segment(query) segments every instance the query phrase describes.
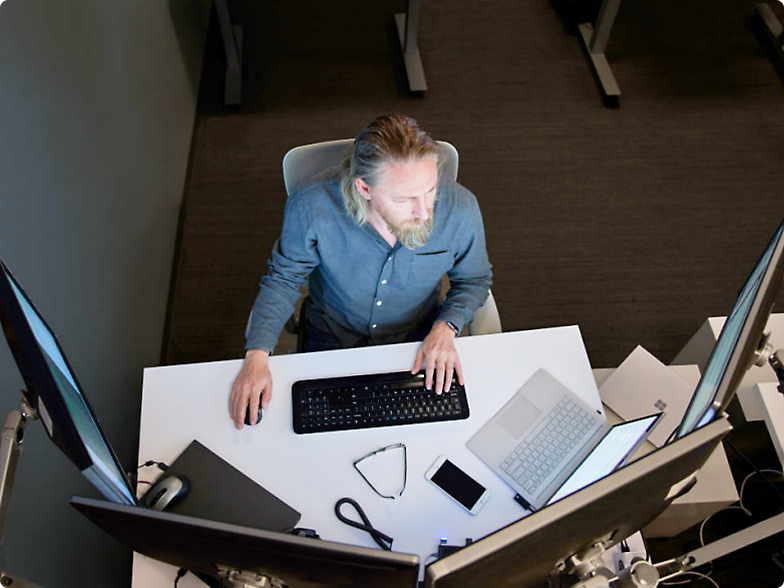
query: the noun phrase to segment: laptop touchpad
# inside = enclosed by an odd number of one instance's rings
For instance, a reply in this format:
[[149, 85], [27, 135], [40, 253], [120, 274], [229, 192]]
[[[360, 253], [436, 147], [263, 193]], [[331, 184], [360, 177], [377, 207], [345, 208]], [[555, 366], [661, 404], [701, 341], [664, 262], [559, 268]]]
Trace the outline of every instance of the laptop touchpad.
[[542, 413], [521, 394], [503, 413], [499, 415], [497, 422], [504, 430], [515, 438], [519, 438], [522, 434], [526, 432], [530, 426], [539, 416]]

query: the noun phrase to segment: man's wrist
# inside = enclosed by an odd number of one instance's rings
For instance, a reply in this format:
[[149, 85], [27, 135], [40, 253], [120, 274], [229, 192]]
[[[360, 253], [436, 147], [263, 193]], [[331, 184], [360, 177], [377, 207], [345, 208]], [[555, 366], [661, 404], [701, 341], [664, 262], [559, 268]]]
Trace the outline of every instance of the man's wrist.
[[246, 351], [245, 359], [253, 359], [258, 357], [262, 357], [269, 358], [270, 352], [266, 350], [262, 349], [251, 349]]
[[456, 338], [459, 334], [460, 329], [452, 322], [452, 321], [446, 320], [445, 323], [454, 333]]

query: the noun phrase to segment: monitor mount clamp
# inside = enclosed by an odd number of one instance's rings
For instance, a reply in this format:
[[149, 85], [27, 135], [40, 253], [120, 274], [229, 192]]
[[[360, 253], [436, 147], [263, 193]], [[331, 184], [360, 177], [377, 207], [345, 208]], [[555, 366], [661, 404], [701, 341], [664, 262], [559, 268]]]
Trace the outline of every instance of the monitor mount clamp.
[[778, 379], [779, 384], [778, 389], [780, 393], [784, 394], [784, 350], [780, 349], [776, 351], [770, 340], [771, 333], [767, 332], [763, 336], [759, 346], [755, 352], [753, 361], [753, 365], [762, 367], [767, 363], [772, 367]]
[[[11, 496], [18, 462], [21, 455], [25, 428], [28, 420], [35, 420], [39, 418], [37, 411], [31, 405], [26, 391], [22, 389], [21, 411], [13, 410], [9, 412], [4, 426], [0, 435], [0, 554], [4, 545], [6, 524], [10, 508]], [[0, 570], [0, 587], [29, 588], [41, 588], [40, 585]]]

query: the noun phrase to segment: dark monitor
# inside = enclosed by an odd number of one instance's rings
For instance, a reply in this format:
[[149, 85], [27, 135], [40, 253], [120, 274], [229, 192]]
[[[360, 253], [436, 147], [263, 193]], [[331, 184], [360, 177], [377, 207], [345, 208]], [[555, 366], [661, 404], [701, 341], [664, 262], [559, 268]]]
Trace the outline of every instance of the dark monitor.
[[617, 544], [655, 519], [673, 500], [690, 487], [694, 474], [705, 462], [724, 436], [731, 428], [726, 418], [720, 418], [694, 432], [653, 452], [587, 487], [500, 530], [477, 541], [455, 553], [426, 567], [425, 584], [427, 588], [461, 588], [465, 586], [492, 586], [496, 588], [524, 588], [546, 586], [548, 577], [560, 568], [566, 558], [598, 543], [605, 549]]
[[743, 377], [754, 361], [754, 355], [763, 337], [763, 332], [779, 289], [784, 271], [784, 220], [773, 236], [740, 292], [719, 336], [682, 420], [672, 436], [677, 439], [687, 434], [723, 413], [731, 401]]
[[204, 579], [218, 578], [220, 569], [253, 572], [281, 580], [290, 588], [310, 588], [347, 586], [383, 588], [415, 588], [419, 572], [419, 556], [362, 547], [215, 522], [203, 519], [83, 498], [73, 496], [71, 504], [97, 525], [135, 551], [164, 562], [192, 571]]
[[109, 501], [125, 504], [136, 504], [134, 492], [117, 458], [107, 440], [55, 335], [5, 264], [0, 259], [0, 318], [5, 336], [26, 385], [27, 402], [36, 410], [49, 436], [57, 446], [79, 469], [83, 474]]

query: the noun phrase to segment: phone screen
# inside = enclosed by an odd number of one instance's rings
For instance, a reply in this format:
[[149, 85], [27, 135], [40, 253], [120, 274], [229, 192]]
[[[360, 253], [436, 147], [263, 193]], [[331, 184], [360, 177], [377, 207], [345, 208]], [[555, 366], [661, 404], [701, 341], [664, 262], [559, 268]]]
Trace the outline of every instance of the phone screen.
[[485, 491], [486, 489], [447, 459], [431, 478], [433, 482], [459, 502], [470, 511]]

